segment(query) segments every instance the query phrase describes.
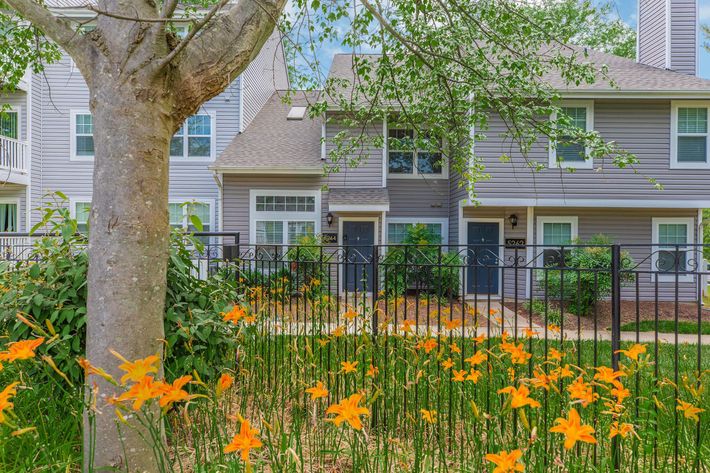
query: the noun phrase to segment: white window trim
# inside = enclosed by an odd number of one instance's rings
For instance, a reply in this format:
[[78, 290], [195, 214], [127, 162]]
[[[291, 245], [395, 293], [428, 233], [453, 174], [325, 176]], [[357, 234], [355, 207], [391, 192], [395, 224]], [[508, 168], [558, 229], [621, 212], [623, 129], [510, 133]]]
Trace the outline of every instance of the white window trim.
[[[209, 221], [210, 228], [209, 232], [215, 232], [217, 224], [215, 221], [215, 201], [213, 198], [189, 197], [181, 199], [170, 199], [168, 204], [179, 204], [192, 203], [207, 204], [209, 207], [210, 223]], [[182, 206], [183, 214], [183, 229], [186, 230], [191, 223], [187, 218], [187, 206]]]
[[388, 217], [385, 226], [386, 243], [389, 244], [389, 229], [388, 227], [390, 223], [399, 224], [441, 224], [442, 228], [441, 235], [442, 240], [441, 245], [448, 245], [448, 228], [449, 222], [447, 218], [417, 218], [395, 217]]
[[19, 213], [20, 209], [20, 199], [12, 197], [0, 197], [0, 204], [8, 204], [16, 206], [16, 232], [20, 232], [21, 220]]
[[578, 216], [538, 216], [536, 221], [537, 231], [537, 237], [536, 242], [537, 246], [533, 250], [538, 255], [540, 265], [544, 267], [544, 262], [542, 260], [545, 249], [557, 249], [557, 246], [544, 246], [544, 223], [569, 223], [571, 226], [571, 241], [570, 245], [575, 245], [574, 241], [578, 238]]
[[[22, 107], [19, 105], [10, 105], [5, 111], [5, 113], [17, 113], [17, 136], [18, 134], [17, 140], [22, 142], [27, 141], [22, 138], [23, 134], [22, 117]], [[7, 139], [12, 139], [11, 137]]]
[[[555, 169], [559, 168], [592, 169], [594, 164], [593, 159], [588, 158], [583, 162], [557, 162], [557, 153], [556, 142], [550, 140], [549, 149], [549, 159], [548, 166]], [[586, 132], [594, 131], [594, 100], [567, 100], [560, 103], [559, 107], [586, 107]], [[557, 114], [553, 113], [551, 117], [554, 126], [556, 126], [557, 118]], [[589, 156], [590, 151], [588, 147], [585, 150], [585, 155]]]
[[[710, 119], [710, 101], [671, 101], [671, 127], [670, 136], [671, 140], [670, 157], [670, 169], [710, 169], [710, 121], [708, 127], [708, 133], [705, 134], [706, 138], [706, 160], [704, 163], [682, 162], [678, 162], [678, 108], [704, 108], [708, 109], [708, 118]], [[689, 133], [682, 136], [693, 136]], [[697, 134], [696, 136], [703, 136], [703, 134]]]
[[[676, 282], [675, 274], [671, 272], [666, 274], [660, 272], [656, 272], [658, 257], [658, 252], [661, 248], [659, 246], [659, 224], [685, 224], [687, 227], [687, 234], [688, 236], [687, 247], [683, 248], [686, 252], [686, 267], [689, 268], [695, 250], [693, 246], [695, 241], [695, 226], [694, 217], [652, 217], [652, 238], [651, 242], [653, 246], [651, 248], [651, 271], [655, 271], [651, 273], [651, 280], [655, 282], [656, 274], [659, 282]], [[683, 274], [678, 276], [678, 282], [692, 282], [694, 278], [692, 274]]]
[[[383, 171], [385, 171], [387, 179], [449, 179], [448, 161], [443, 152], [444, 145], [442, 142], [441, 162], [442, 172], [438, 174], [423, 174], [419, 173], [417, 165], [418, 154], [418, 150], [414, 150], [413, 172], [411, 174], [389, 173], [389, 125], [386, 120], [383, 124], [384, 132], [384, 147], [383, 158], [384, 162]], [[393, 129], [409, 129], [405, 127], [398, 127], [394, 126]], [[417, 134], [417, 130], [413, 129], [415, 140]]]
[[[305, 190], [255, 189], [251, 189], [249, 200], [249, 241], [250, 245], [257, 245], [256, 238], [256, 221], [313, 221], [315, 236], [321, 233], [322, 214], [321, 201], [321, 190]], [[294, 212], [260, 211], [256, 211], [256, 200], [257, 196], [272, 196], [270, 195], [293, 196], [304, 196], [315, 197], [314, 212]], [[288, 246], [288, 226], [284, 224], [284, 241], [283, 246]]]
[[[92, 115], [91, 113], [89, 110], [79, 109], [71, 109], [70, 112], [70, 161], [93, 161], [95, 156], [76, 156], [76, 119], [77, 115], [81, 115], [85, 114]], [[92, 129], [93, 127], [93, 115], [92, 118]], [[94, 145], [95, 147], [95, 140]]]
[[216, 111], [200, 111], [192, 116], [197, 116], [206, 115], [210, 117], [210, 128], [211, 132], [210, 141], [210, 156], [202, 157], [187, 157], [187, 151], [188, 141], [187, 120], [181, 125], [184, 129], [183, 140], [183, 156], [170, 156], [170, 161], [175, 163], [206, 162], [214, 161], [216, 157], [216, 134], [217, 116]]

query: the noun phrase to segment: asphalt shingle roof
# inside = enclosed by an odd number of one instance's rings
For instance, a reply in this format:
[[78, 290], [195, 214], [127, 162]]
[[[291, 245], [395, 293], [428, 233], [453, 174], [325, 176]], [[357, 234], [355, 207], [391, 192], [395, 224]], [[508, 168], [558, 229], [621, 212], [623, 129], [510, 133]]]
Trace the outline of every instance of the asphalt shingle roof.
[[328, 201], [329, 207], [343, 205], [355, 205], [359, 206], [382, 205], [389, 205], [389, 195], [386, 188], [330, 188], [329, 191]]
[[297, 91], [292, 93], [290, 105], [282, 102], [285, 91], [277, 91], [269, 99], [242, 133], [234, 137], [232, 141], [218, 157], [212, 168], [224, 171], [250, 171], [282, 169], [307, 170], [317, 173], [322, 171], [323, 165], [321, 158], [321, 143], [322, 121], [318, 119], [311, 119], [306, 116], [301, 120], [286, 119], [293, 106], [304, 106], [314, 103], [318, 100], [319, 92], [307, 92]]

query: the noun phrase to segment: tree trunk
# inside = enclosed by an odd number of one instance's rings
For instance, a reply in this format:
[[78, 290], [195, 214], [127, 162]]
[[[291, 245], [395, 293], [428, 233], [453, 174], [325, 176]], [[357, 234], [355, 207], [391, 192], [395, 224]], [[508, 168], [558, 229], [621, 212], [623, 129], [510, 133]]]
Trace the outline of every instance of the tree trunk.
[[[128, 81], [112, 82], [106, 74], [97, 74], [100, 83], [90, 85], [94, 129], [95, 159], [92, 205], [90, 218], [87, 319], [87, 359], [94, 365], [105, 369], [118, 380], [121, 376], [117, 367], [121, 362], [108, 351], [112, 348], [130, 361], [155, 354], [162, 355], [164, 332], [163, 325], [169, 243], [168, 198], [169, 142], [174, 130], [174, 122], [168, 113], [170, 100], [158, 94], [162, 87], [140, 88]], [[128, 425], [118, 422], [113, 408], [106, 401], [117, 392], [116, 388], [94, 375], [89, 381], [89, 386], [98, 385], [99, 394], [92, 435], [85, 435], [84, 444], [85, 471], [89, 471], [90, 458], [93, 454], [93, 471], [160, 472], [154, 448], [162, 442], [152, 443], [149, 435], [133, 416], [129, 417]]]

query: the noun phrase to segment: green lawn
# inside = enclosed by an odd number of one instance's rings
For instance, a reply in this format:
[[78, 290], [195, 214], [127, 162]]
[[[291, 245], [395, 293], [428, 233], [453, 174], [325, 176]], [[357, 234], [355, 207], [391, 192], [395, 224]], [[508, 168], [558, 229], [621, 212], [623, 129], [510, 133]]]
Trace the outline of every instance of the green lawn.
[[[687, 334], [698, 334], [698, 324], [695, 322], [679, 321], [677, 327], [678, 333]], [[675, 321], [669, 320], [658, 320], [658, 331], [662, 333], [676, 333], [676, 325]], [[638, 325], [638, 330], [642, 332], [647, 331], [652, 332], [656, 330], [656, 322], [647, 320], [645, 321], [640, 321]], [[635, 321], [621, 326], [621, 331], [637, 331], [637, 325]], [[710, 322], [702, 321], [701, 324], [701, 333], [704, 335], [710, 335]]]

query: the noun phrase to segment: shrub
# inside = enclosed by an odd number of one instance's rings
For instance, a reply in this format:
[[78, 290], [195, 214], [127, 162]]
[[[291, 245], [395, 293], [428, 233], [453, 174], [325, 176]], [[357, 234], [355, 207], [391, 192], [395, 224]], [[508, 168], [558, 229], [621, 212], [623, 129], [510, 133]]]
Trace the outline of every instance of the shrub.
[[[578, 241], [574, 243], [587, 246], [571, 247], [564, 257], [564, 270], [549, 269], [547, 277], [547, 287], [548, 295], [554, 300], [564, 302], [566, 310], [583, 315], [588, 314], [598, 301], [610, 296], [612, 288], [610, 237], [601, 234], [594, 236], [584, 243]], [[631, 269], [634, 265], [633, 261], [627, 252], [622, 252], [621, 259], [622, 269]], [[543, 288], [545, 283], [543, 271], [538, 271], [538, 282]], [[630, 282], [633, 278], [631, 274], [622, 274], [622, 283]]]
[[459, 292], [460, 279], [459, 274], [463, 263], [459, 255], [452, 252], [443, 252], [440, 238], [432, 232], [424, 225], [416, 224], [408, 229], [402, 244], [407, 246], [393, 246], [388, 248], [381, 270], [384, 274], [384, 290], [391, 295], [398, 296], [413, 288], [436, 296], [450, 298], [455, 297]]
[[[53, 357], [58, 367], [74, 380], [81, 380], [82, 372], [75, 359], [85, 354], [86, 302], [87, 297], [86, 280], [88, 258], [86, 252], [86, 236], [76, 233], [76, 221], [70, 218], [63, 196], [59, 193], [60, 201], [45, 209], [42, 223], [53, 236], [40, 238], [35, 242], [27, 261], [3, 265], [0, 269], [0, 333], [5, 333], [11, 341], [30, 337], [32, 329], [17, 318], [18, 313], [57, 336], [51, 343]], [[195, 253], [202, 251], [204, 243], [188, 235], [173, 232], [167, 278], [168, 284], [165, 308], [165, 367], [167, 372], [190, 372], [195, 369], [205, 379], [220, 373], [223, 366], [230, 365], [235, 346], [233, 328], [215, 315], [232, 305], [236, 294], [236, 282], [225, 273], [217, 272], [204, 281], [196, 277], [197, 269], [193, 261]]]

